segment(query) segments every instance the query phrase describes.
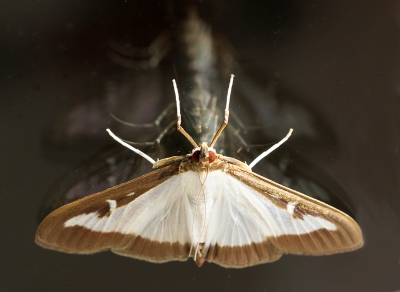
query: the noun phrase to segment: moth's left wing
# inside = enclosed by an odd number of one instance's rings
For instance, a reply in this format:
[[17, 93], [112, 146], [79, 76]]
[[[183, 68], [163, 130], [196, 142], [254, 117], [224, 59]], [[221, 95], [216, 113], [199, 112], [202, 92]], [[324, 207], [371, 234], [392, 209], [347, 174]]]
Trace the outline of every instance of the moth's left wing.
[[179, 174], [179, 165], [170, 165], [154, 171], [136, 179], [71, 203], [60, 208], [48, 215], [39, 226], [36, 236], [36, 243], [43, 247], [69, 253], [90, 254], [110, 249], [117, 254], [157, 262], [162, 262], [174, 260], [187, 260], [190, 250], [190, 238], [188, 226], [192, 219], [192, 212], [188, 202], [183, 194], [179, 195], [182, 183]]
[[355, 250], [363, 245], [363, 237], [359, 226], [352, 218], [340, 211], [319, 201], [285, 187], [235, 165], [229, 164], [218, 179], [224, 186], [215, 200], [209, 221], [214, 223], [206, 230], [207, 237], [204, 248], [206, 252], [206, 260], [227, 267], [244, 267], [274, 261], [280, 258], [282, 254], [317, 255], [324, 255]]

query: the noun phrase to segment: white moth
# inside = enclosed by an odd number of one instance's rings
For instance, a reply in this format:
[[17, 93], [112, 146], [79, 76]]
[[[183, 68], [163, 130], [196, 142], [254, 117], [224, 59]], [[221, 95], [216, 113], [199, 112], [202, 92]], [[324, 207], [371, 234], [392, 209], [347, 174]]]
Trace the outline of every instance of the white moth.
[[360, 248], [364, 244], [361, 229], [353, 219], [333, 207], [269, 180], [252, 172], [251, 168], [264, 157], [287, 140], [293, 130], [281, 141], [262, 154], [249, 165], [232, 158], [218, 154], [213, 147], [221, 133], [228, 123], [230, 97], [233, 80], [232, 74], [228, 91], [224, 121], [209, 146], [204, 142], [198, 145], [181, 126], [180, 105], [178, 91], [173, 79], [177, 109], [177, 129], [195, 146], [190, 155], [171, 157], [156, 161], [139, 150], [124, 142], [108, 130], [113, 138], [151, 162], [155, 170], [138, 178], [68, 204], [54, 211], [45, 218], [37, 230], [36, 243], [42, 247], [68, 253], [89, 254], [111, 249], [116, 254], [159, 263], [175, 260], [185, 261], [191, 256], [199, 267], [206, 261], [230, 268], [240, 268], [275, 261], [286, 253], [305, 255], [324, 255], [350, 251]]

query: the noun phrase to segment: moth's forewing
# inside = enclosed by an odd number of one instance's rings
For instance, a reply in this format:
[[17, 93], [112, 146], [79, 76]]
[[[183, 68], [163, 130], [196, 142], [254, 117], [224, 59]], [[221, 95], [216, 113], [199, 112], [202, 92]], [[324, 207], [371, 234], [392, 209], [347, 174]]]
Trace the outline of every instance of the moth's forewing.
[[[360, 248], [363, 244], [363, 239], [360, 227], [350, 216], [331, 206], [289, 188], [285, 187], [259, 175], [234, 166], [229, 168], [228, 173], [248, 186], [274, 203], [277, 208], [284, 209], [286, 213], [292, 213], [293, 220], [298, 219], [303, 221], [306, 228], [312, 229], [316, 228], [312, 223], [308, 222], [307, 216], [315, 218], [321, 218], [331, 223], [333, 228], [330, 231], [329, 228], [316, 230], [300, 235], [285, 235], [268, 239], [278, 252], [286, 253], [317, 255], [329, 254], [354, 250]], [[327, 225], [326, 223], [321, 223], [322, 226]]]
[[272, 162], [280, 158], [285, 170], [285, 178], [283, 182], [278, 183], [314, 198], [338, 209], [354, 218], [356, 215], [356, 209], [355, 202], [337, 181], [323, 170], [297, 154], [292, 152], [287, 152], [287, 154], [284, 149], [282, 154], [286, 158], [284, 159], [278, 152], [271, 156]]
[[[218, 177], [213, 176], [213, 172], [207, 174], [207, 180], [204, 186], [205, 192], [217, 192], [214, 198], [213, 205], [209, 220], [216, 224], [210, 224], [206, 232], [215, 229], [211, 235], [213, 242], [208, 247], [206, 240], [203, 247], [206, 251], [206, 260], [227, 267], [243, 267], [277, 260], [282, 254], [319, 255], [324, 255], [355, 250], [363, 246], [363, 237], [360, 227], [351, 217], [335, 208], [269, 180], [235, 164], [230, 164], [221, 168], [222, 174]], [[223, 176], [230, 176], [235, 179], [227, 179]], [[207, 182], [214, 185], [207, 188]]]
[[[123, 251], [127, 244], [140, 241], [140, 236], [126, 232], [120, 231], [127, 227], [140, 223], [138, 222], [131, 222], [129, 213], [123, 216], [118, 217], [120, 221], [116, 222], [107, 221], [110, 217], [113, 211], [118, 212], [125, 209], [129, 204], [159, 185], [178, 174], [179, 170], [179, 165], [172, 165], [154, 171], [139, 178], [106, 190], [91, 196], [86, 197], [66, 205], [53, 212], [44, 219], [37, 230], [36, 239], [36, 243], [43, 247], [64, 252], [86, 254], [94, 253], [112, 248], [113, 249]], [[152, 257], [154, 261], [172, 260], [177, 258], [171, 257], [171, 252], [167, 251], [167, 253], [157, 260], [157, 254], [163, 252], [156, 248], [152, 249], [153, 253], [143, 251], [143, 241], [134, 247], [141, 249], [137, 253], [132, 250], [130, 256], [146, 258], [150, 260]], [[79, 224], [79, 218], [78, 217], [93, 214], [92, 219], [85, 220]], [[106, 220], [106, 226], [99, 224], [100, 220]], [[78, 223], [74, 224], [68, 223], [72, 220], [78, 221]], [[185, 259], [189, 255], [185, 250]], [[165, 206], [155, 206], [154, 207], [162, 208]], [[90, 225], [90, 221], [94, 221], [94, 224]], [[107, 231], [107, 226], [111, 229]]]
[[257, 164], [253, 170], [257, 173], [273, 181], [330, 205], [353, 217], [356, 215], [354, 203], [347, 192], [330, 176], [323, 170], [310, 162], [306, 159], [293, 151], [283, 146], [279, 150], [272, 153], [263, 161]]

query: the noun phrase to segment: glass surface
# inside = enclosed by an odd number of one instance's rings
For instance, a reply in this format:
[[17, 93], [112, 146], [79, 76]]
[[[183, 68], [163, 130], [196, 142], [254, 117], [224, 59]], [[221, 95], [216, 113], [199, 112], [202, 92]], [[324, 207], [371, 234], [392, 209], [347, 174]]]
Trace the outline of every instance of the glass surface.
[[[148, 72], [118, 66], [107, 57], [110, 36], [141, 46], [147, 45], [174, 22], [164, 3], [152, 2], [81, 1], [60, 3], [56, 1], [3, 1], [0, 5], [0, 74], [0, 139], [0, 202], [2, 239], [0, 245], [0, 261], [3, 267], [0, 277], [0, 291], [108, 291], [113, 290], [170, 291], [394, 291], [400, 288], [400, 96], [400, 3], [396, 1], [338, 1], [327, 3], [287, 1], [241, 1], [196, 1], [200, 16], [236, 50], [235, 58], [246, 76], [266, 92], [271, 80], [277, 90], [318, 115], [321, 125], [313, 139], [294, 140], [288, 147], [333, 179], [347, 195], [352, 212], [364, 233], [365, 245], [361, 250], [332, 256], [310, 257], [284, 255], [278, 262], [238, 270], [226, 269], [209, 263], [199, 268], [191, 261], [154, 264], [122, 257], [106, 252], [88, 256], [69, 255], [42, 249], [33, 242], [38, 223], [36, 217], [44, 196], [56, 181], [86, 157], [108, 143], [105, 130], [111, 121], [103, 105], [103, 100], [119, 100], [118, 108], [123, 119], [133, 113], [121, 110], [127, 102], [126, 96], [135, 96], [138, 105], [146, 105], [137, 110], [130, 121], [137, 123], [151, 122], [166, 106], [157, 99], [168, 86], [157, 87], [158, 81], [167, 79], [164, 71]], [[238, 104], [233, 90], [232, 107], [260, 122], [266, 109], [261, 108], [248, 114], [249, 105], [243, 100]], [[263, 95], [257, 95], [250, 103], [262, 102]], [[66, 133], [82, 133], [68, 139]], [[231, 72], [226, 72], [226, 87]], [[70, 123], [63, 123], [69, 114]], [[261, 136], [255, 138], [260, 144]]]

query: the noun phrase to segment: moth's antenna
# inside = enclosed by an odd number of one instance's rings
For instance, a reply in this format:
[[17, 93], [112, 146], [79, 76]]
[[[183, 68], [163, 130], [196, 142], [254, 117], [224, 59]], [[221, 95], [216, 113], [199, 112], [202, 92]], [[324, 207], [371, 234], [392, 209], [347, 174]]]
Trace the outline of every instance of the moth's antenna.
[[111, 137], [124, 146], [133, 151], [147, 160], [151, 163], [154, 164], [155, 162], [155, 160], [154, 160], [143, 152], [136, 148], [135, 148], [122, 140], [113, 133], [112, 133], [110, 129], [106, 129], [108, 133], [109, 133]]
[[177, 130], [183, 134], [194, 147], [194, 148], [198, 148], [199, 147], [198, 145], [193, 139], [181, 126], [181, 122], [180, 105], [179, 95], [175, 79], [172, 80], [172, 81], [175, 93], [177, 110]]
[[262, 159], [285, 142], [286, 142], [291, 135], [293, 131], [293, 129], [291, 128], [288, 133], [282, 140], [271, 147], [266, 151], [259, 155], [249, 166], [251, 168], [252, 168]]
[[231, 91], [233, 83], [234, 76], [235, 75], [231, 74], [230, 84], [229, 84], [227, 96], [226, 106], [225, 110], [224, 121], [217, 132], [209, 146], [211, 148], [213, 147], [224, 129], [227, 126], [229, 117], [229, 107]]

